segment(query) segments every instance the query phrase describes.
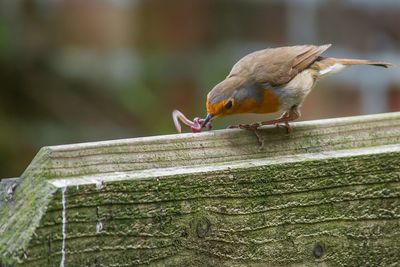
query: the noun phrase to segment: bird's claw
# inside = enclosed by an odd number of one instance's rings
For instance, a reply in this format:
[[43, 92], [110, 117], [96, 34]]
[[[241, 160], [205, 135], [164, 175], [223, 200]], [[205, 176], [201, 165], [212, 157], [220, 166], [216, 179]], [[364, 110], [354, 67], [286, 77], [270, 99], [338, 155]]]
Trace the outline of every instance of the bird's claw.
[[205, 119], [204, 119], [197, 117], [192, 120], [194, 121], [189, 120], [183, 113], [177, 110], [174, 110], [172, 114], [173, 119], [176, 129], [180, 134], [182, 130], [180, 123], [181, 122], [190, 127], [192, 132], [194, 133], [201, 132], [203, 128], [205, 128], [209, 130], [212, 128], [211, 122], [209, 122], [204, 125], [204, 123]]

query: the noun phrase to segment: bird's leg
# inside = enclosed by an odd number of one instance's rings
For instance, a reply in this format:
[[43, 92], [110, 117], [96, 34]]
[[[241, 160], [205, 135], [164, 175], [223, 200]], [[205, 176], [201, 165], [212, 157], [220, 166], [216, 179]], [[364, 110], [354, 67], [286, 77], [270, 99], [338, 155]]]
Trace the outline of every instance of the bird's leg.
[[298, 106], [293, 106], [289, 111], [285, 112], [277, 119], [266, 121], [259, 123], [262, 125], [275, 125], [279, 127], [280, 125], [280, 123], [284, 123], [284, 127], [286, 128], [288, 133], [292, 133], [292, 129], [290, 125], [289, 126], [289, 122], [293, 121], [297, 119], [301, 116], [300, 112], [297, 107]]
[[285, 112], [278, 118], [273, 120], [265, 121], [261, 122], [260, 125], [278, 125], [280, 123], [284, 123], [286, 122], [288, 117], [289, 117], [289, 112]]
[[252, 124], [242, 124], [234, 125], [230, 125], [226, 128], [232, 129], [236, 128], [248, 130], [256, 130], [262, 125], [258, 123], [254, 123]]
[[297, 106], [293, 106], [290, 110], [285, 112], [278, 118], [273, 120], [265, 121], [258, 123], [249, 124], [245, 124], [233, 125], [227, 127], [230, 128], [237, 128], [249, 130], [253, 131], [257, 130], [260, 126], [267, 125], [276, 125], [277, 127], [282, 126], [279, 124], [283, 123], [285, 125], [281, 125], [286, 128], [288, 133], [292, 133], [292, 128], [288, 123], [297, 119], [301, 116], [300, 111], [299, 111]]
[[258, 143], [259, 143], [261, 149], [262, 148], [264, 147], [264, 142], [263, 138], [258, 130], [258, 129], [261, 125], [258, 123], [254, 123], [252, 124], [247, 124], [231, 125], [227, 127], [230, 129], [237, 128], [247, 130], [252, 132], [256, 135]]
[[285, 112], [277, 119], [266, 121], [261, 122], [259, 123], [247, 124], [231, 125], [227, 127], [230, 128], [237, 128], [249, 130], [255, 130], [259, 128], [260, 126], [265, 125], [277, 125], [280, 123], [285, 122], [287, 117], [289, 117], [289, 112]]

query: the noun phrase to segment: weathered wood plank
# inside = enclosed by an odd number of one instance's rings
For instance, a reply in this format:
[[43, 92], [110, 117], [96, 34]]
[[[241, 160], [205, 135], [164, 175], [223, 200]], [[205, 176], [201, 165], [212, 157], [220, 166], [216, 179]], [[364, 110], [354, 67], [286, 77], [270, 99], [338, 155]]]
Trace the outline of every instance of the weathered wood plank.
[[21, 181], [19, 178], [6, 178], [8, 179], [4, 179], [0, 180], [0, 205], [1, 207], [1, 202], [9, 202], [13, 200], [13, 196], [15, 191], [17, 187]]
[[282, 129], [267, 127], [260, 132], [265, 141], [263, 148], [259, 145], [256, 136], [249, 132], [238, 130], [223, 130], [194, 135], [187, 134], [50, 147], [43, 149], [23, 175], [12, 202], [0, 203], [0, 261], [7, 264], [31, 266], [59, 266], [62, 262], [69, 266], [127, 266], [145, 264], [156, 266], [285, 266], [289, 265], [354, 266], [395, 266], [400, 264], [400, 128], [400, 112], [377, 115], [296, 123], [293, 135], [287, 136]]

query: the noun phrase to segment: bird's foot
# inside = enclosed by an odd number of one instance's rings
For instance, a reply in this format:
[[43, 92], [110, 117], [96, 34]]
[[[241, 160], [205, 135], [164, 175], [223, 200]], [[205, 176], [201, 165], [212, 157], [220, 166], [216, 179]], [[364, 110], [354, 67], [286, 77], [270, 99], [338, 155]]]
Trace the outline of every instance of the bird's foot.
[[237, 129], [235, 128], [241, 129], [253, 131], [257, 130], [261, 125], [260, 123], [255, 123], [251, 124], [245, 124], [231, 125], [227, 127], [230, 129]]
[[282, 128], [286, 129], [287, 134], [291, 134], [293, 131], [293, 129], [288, 122], [286, 122], [282, 124], [281, 123], [277, 123], [274, 125], [278, 128]]
[[264, 140], [261, 134], [258, 130], [258, 128], [262, 125], [259, 123], [254, 123], [252, 124], [247, 124], [231, 125], [227, 127], [230, 129], [242, 129], [247, 130], [252, 132], [256, 135], [258, 143], [261, 151], [264, 146]]

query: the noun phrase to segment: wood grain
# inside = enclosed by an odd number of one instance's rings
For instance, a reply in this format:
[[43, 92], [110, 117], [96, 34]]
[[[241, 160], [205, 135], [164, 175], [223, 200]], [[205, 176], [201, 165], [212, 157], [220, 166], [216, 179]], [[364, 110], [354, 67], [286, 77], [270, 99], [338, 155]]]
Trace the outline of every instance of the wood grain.
[[60, 266], [63, 244], [65, 249], [65, 266], [130, 266], [135, 265], [176, 266], [396, 266], [400, 264], [400, 139], [400, 113], [384, 114], [295, 123], [293, 135], [287, 136], [282, 129], [267, 127], [260, 131], [264, 144], [261, 148], [254, 134], [240, 130], [226, 130], [203, 133], [151, 137], [61, 146], [43, 148], [22, 176], [12, 201], [0, 203], [0, 262], [10, 265], [35, 266]]

